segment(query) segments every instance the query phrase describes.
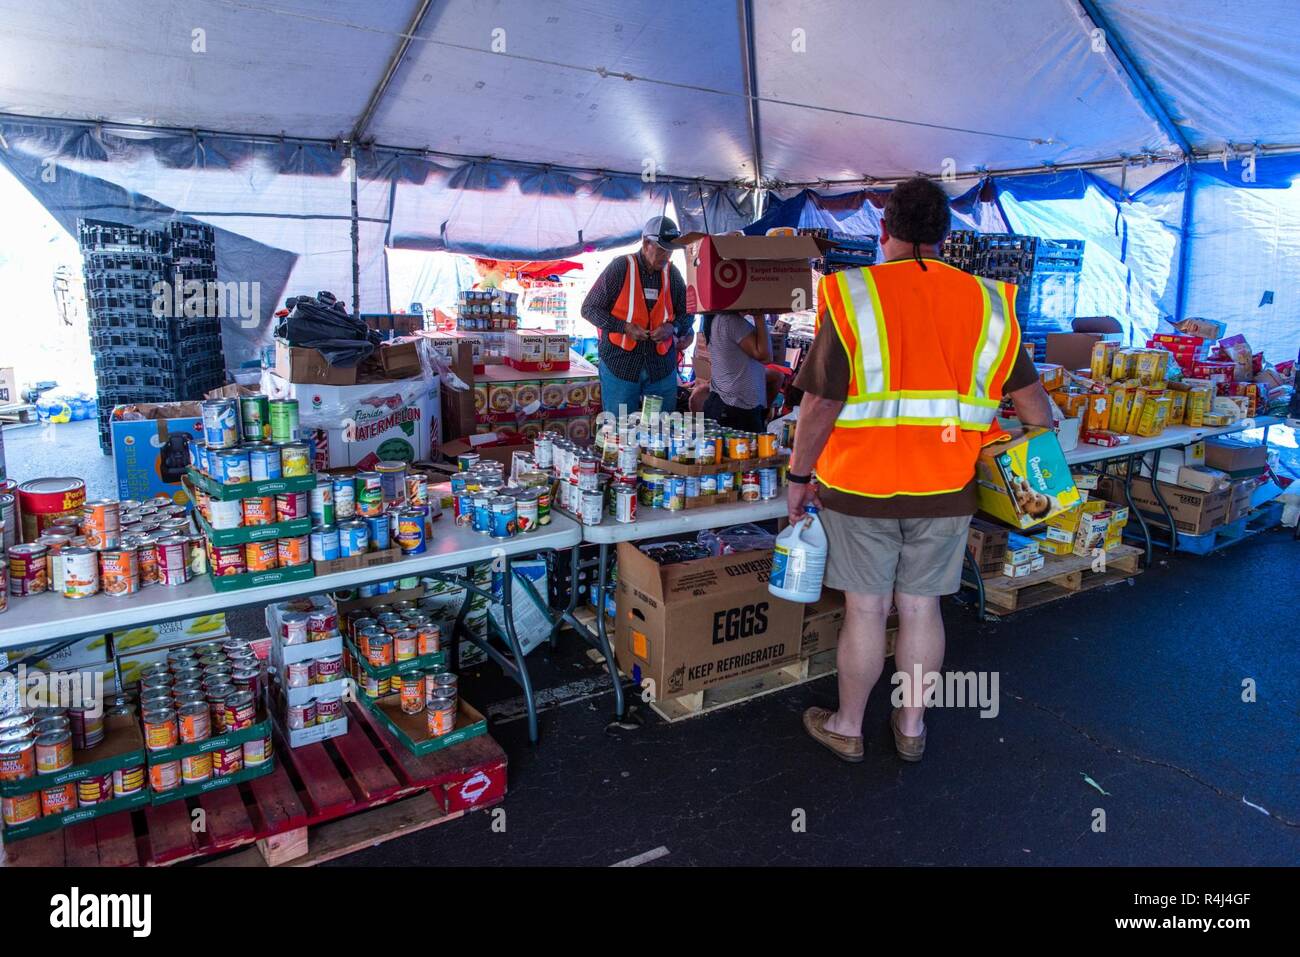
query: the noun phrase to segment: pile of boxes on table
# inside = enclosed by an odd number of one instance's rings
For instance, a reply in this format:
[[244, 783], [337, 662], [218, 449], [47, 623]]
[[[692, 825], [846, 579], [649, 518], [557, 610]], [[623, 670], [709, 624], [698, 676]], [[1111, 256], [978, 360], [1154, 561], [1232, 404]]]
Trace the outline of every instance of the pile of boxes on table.
[[[1219, 436], [1182, 448], [1160, 450], [1155, 479], [1160, 494], [1173, 517], [1174, 526], [1182, 536], [1202, 536], [1248, 516], [1253, 509], [1279, 494], [1281, 489], [1271, 481], [1267, 448], [1229, 436]], [[1166, 520], [1153, 488], [1149, 469], [1144, 464], [1141, 475], [1134, 476], [1131, 486], [1132, 501], [1150, 522], [1164, 527]], [[1109, 476], [1101, 482], [1100, 490], [1113, 499], [1123, 497], [1122, 481]]]
[[505, 334], [505, 361], [493, 361], [477, 351], [480, 344], [476, 337], [444, 333], [426, 333], [457, 377], [470, 388], [458, 391], [451, 382], [444, 383], [442, 394], [442, 417], [446, 439], [497, 434], [523, 442], [534, 440], [544, 430], [562, 433], [573, 441], [585, 444], [591, 442], [595, 417], [601, 410], [601, 389], [597, 368], [570, 353], [568, 336], [551, 330], [509, 330]]
[[1077, 421], [1078, 441], [1110, 447], [1129, 442], [1128, 436], [1158, 436], [1169, 426], [1217, 427], [1231, 424], [1250, 416], [1284, 412], [1294, 387], [1294, 360], [1271, 365], [1239, 335], [1224, 338], [1224, 323], [1190, 318], [1175, 325], [1171, 331], [1153, 334], [1144, 348], [1129, 348], [1101, 333], [1064, 333], [1047, 335], [1047, 363], [1038, 366], [1045, 387], [1066, 417], [1062, 436], [1073, 434], [1069, 426]]

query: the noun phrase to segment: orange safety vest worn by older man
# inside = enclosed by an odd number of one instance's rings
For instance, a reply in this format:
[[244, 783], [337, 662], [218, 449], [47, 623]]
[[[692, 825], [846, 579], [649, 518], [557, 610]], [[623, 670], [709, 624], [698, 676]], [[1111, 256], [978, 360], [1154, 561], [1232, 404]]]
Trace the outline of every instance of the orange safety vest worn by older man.
[[[639, 270], [635, 255], [629, 255], [625, 279], [618, 298], [610, 309], [611, 315], [624, 322], [631, 322], [650, 332], [666, 323], [671, 324], [674, 320], [669, 272], [670, 267], [667, 263], [663, 268], [660, 289], [664, 293], [657, 296], [653, 307], [647, 307], [645, 295], [639, 280]], [[629, 336], [619, 332], [609, 332], [608, 337], [610, 342], [626, 351], [634, 350], [638, 342]], [[655, 349], [659, 355], [666, 355], [671, 345], [669, 340], [654, 343]]]
[[1005, 435], [996, 424], [996, 413], [1021, 348], [1019, 327], [1014, 314], [1014, 286], [975, 276], [938, 261], [901, 260], [842, 272], [822, 278], [819, 288], [819, 325], [826, 316], [833, 324], [850, 366], [847, 398], [815, 467], [818, 482], [841, 493], [871, 498], [942, 495], [959, 492], [969, 484], [982, 446]]

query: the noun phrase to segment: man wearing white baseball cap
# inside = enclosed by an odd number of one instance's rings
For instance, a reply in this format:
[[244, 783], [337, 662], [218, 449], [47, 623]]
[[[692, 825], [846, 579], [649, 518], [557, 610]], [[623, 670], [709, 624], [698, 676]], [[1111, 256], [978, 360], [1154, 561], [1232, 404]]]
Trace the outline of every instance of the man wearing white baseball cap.
[[603, 411], [616, 415], [638, 411], [646, 394], [660, 397], [663, 413], [675, 412], [678, 386], [677, 373], [678, 356], [693, 340], [693, 316], [686, 312], [686, 285], [680, 273], [669, 261], [681, 232], [669, 217], [660, 216], [650, 219], [643, 228], [641, 248], [634, 254], [620, 257], [610, 262], [590, 290], [582, 306], [582, 316], [601, 332], [598, 346]]

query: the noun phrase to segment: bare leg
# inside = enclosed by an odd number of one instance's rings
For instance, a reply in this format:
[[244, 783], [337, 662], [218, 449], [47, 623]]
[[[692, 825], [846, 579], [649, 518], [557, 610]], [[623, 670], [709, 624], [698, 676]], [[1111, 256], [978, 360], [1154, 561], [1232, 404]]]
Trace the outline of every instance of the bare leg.
[[[931, 672], [938, 672], [942, 665], [945, 651], [945, 635], [938, 597], [918, 596], [896, 593], [895, 602], [899, 615], [899, 630], [895, 653], [895, 669], [904, 673], [910, 681], [918, 666], [922, 677]], [[914, 736], [920, 735], [924, 726], [924, 706], [901, 708], [898, 723], [899, 730], [905, 735]]]
[[826, 721], [826, 730], [852, 737], [860, 736], [864, 714], [870, 692], [880, 677], [884, 666], [885, 628], [891, 597], [845, 592], [846, 611], [837, 652], [839, 710]]

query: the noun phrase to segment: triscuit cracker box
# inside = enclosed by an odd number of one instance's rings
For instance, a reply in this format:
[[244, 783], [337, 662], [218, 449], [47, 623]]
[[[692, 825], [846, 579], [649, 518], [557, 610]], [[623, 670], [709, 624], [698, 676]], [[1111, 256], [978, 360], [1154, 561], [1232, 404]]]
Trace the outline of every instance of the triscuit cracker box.
[[1028, 528], [1042, 523], [1082, 501], [1054, 431], [1035, 428], [1026, 430], [1012, 430], [1009, 440], [992, 444], [983, 450], [977, 463], [977, 490], [980, 509], [1018, 528]]

